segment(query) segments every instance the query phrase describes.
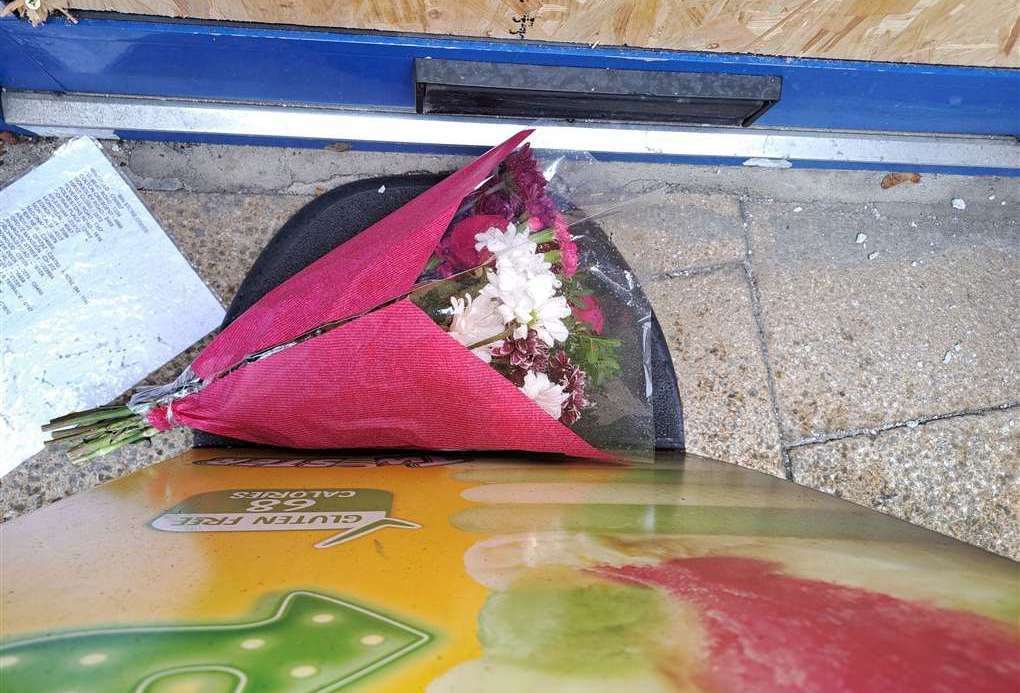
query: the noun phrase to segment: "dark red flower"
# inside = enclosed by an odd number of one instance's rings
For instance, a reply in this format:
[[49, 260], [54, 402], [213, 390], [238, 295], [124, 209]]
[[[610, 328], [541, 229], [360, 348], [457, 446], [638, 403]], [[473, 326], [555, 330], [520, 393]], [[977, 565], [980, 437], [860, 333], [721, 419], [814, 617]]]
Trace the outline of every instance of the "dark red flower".
[[437, 269], [440, 276], [446, 277], [458, 272], [478, 266], [488, 258], [489, 254], [485, 249], [480, 252], [475, 249], [476, 235], [494, 227], [504, 230], [508, 222], [505, 218], [494, 215], [472, 215], [458, 222], [444, 237], [440, 243], [438, 254], [443, 261]]
[[546, 183], [545, 178], [537, 163], [529, 144], [525, 144], [507, 156], [504, 165], [507, 172], [510, 176], [516, 190], [524, 197], [543, 193]]
[[476, 202], [474, 208], [475, 213], [481, 215], [495, 215], [507, 220], [513, 219], [524, 210], [521, 198], [515, 194], [509, 194], [505, 191], [497, 191], [490, 193], [486, 193], [480, 196]]
[[565, 351], [559, 351], [549, 359], [549, 370], [548, 374], [551, 381], [560, 384], [564, 389], [564, 393], [568, 395], [568, 399], [564, 403], [560, 419], [564, 423], [568, 425], [575, 423], [580, 418], [582, 410], [588, 407], [591, 403], [587, 400], [585, 392], [587, 375], [583, 370], [573, 364]]
[[555, 204], [549, 196], [542, 192], [541, 194], [531, 197], [525, 196], [525, 210], [529, 216], [539, 219], [539, 228], [548, 228], [554, 224], [557, 213]]
[[499, 346], [491, 348], [491, 354], [494, 359], [505, 359], [510, 367], [510, 379], [519, 385], [523, 383], [524, 376], [528, 371], [545, 372], [549, 364], [549, 348], [538, 336], [536, 330], [529, 330], [526, 338], [516, 339], [505, 339]]
[[519, 195], [523, 204], [523, 210], [528, 216], [539, 220], [532, 227], [537, 229], [552, 227], [557, 212], [555, 204], [546, 192], [547, 182], [528, 144], [508, 155], [504, 165], [509, 178], [510, 187]]

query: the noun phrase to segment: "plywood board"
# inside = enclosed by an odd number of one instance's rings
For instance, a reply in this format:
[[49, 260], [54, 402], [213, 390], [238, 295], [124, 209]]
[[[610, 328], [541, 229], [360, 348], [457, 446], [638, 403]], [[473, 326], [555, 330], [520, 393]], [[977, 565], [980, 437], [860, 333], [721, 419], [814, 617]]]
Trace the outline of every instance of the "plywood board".
[[517, 37], [538, 40], [638, 47], [824, 58], [1020, 68], [1020, 4], [1015, 0], [615, 0], [398, 0], [389, 3], [375, 0], [69, 0], [71, 8], [155, 15], [507, 39]]

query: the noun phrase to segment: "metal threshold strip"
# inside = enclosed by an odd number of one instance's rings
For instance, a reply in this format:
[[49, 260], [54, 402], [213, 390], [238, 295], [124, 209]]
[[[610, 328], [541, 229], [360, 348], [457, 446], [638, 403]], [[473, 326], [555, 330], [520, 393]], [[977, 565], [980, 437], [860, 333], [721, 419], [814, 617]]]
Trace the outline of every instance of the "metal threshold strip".
[[411, 113], [376, 112], [317, 107], [269, 105], [151, 97], [96, 95], [4, 90], [1, 101], [6, 122], [39, 135], [89, 134], [101, 137], [120, 131], [254, 137], [482, 147], [502, 140], [523, 127], [539, 126], [531, 141], [536, 149], [576, 150], [612, 154], [748, 159], [755, 160], [827, 162], [836, 165], [875, 165], [1020, 170], [1020, 147], [1014, 137], [1002, 137], [840, 132], [759, 128], [691, 127], [662, 127], [601, 123], [576, 124], [477, 118], [424, 116]]

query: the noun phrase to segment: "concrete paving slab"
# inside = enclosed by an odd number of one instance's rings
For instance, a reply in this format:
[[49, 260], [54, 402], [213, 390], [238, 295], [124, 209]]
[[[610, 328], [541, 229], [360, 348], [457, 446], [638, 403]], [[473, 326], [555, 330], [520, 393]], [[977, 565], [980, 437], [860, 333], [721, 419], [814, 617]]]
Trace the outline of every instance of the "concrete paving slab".
[[875, 436], [860, 435], [836, 441], [794, 448], [789, 453], [797, 481], [1008, 556], [1020, 561], [1020, 524], [1017, 513], [1020, 503], [1020, 408], [971, 416], [962, 416], [883, 432]]
[[730, 267], [695, 276], [658, 280], [645, 288], [669, 344], [685, 410], [685, 427], [689, 451], [783, 477], [779, 432], [773, 413], [758, 331], [753, 317], [750, 290], [741, 267]]
[[9, 183], [27, 172], [50, 157], [57, 148], [64, 141], [55, 139], [39, 140], [20, 139], [12, 144], [0, 142], [0, 187], [4, 187]]
[[226, 306], [232, 299], [247, 272], [270, 239], [289, 218], [313, 197], [297, 195], [258, 195], [175, 193], [141, 191], [141, 196], [168, 234], [205, 282]]
[[748, 203], [747, 208], [754, 273], [760, 290], [766, 332], [784, 436], [787, 442], [861, 428], [878, 427], [953, 412], [980, 409], [1015, 400], [1020, 392], [1020, 238], [1014, 207], [965, 211], [901, 203], [850, 206], [807, 199], [799, 203]]
[[79, 465], [69, 464], [64, 450], [56, 448], [44, 450], [23, 463], [0, 480], [0, 519], [5, 521], [64, 498], [84, 491], [185, 451], [191, 446], [191, 433], [181, 428], [153, 438], [151, 443], [123, 447], [101, 458]]
[[642, 281], [663, 273], [694, 267], [741, 261], [746, 251], [739, 200], [736, 196], [692, 193], [670, 193], [648, 204], [642, 204], [601, 219], [597, 222], [603, 227]]
[[416, 172], [434, 172], [453, 171], [472, 158], [461, 156], [378, 152], [338, 151], [327, 149], [304, 149], [218, 145], [197, 146], [174, 144], [139, 142], [126, 147], [127, 169], [135, 183], [142, 188], [152, 190], [197, 192], [267, 193], [314, 195], [347, 182], [379, 176]]

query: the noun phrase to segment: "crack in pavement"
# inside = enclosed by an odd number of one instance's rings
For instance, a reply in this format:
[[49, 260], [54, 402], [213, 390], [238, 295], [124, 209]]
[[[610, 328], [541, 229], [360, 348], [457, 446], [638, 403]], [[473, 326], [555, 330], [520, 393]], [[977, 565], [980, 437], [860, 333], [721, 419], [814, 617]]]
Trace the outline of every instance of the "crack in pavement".
[[705, 265], [694, 265], [678, 269], [666, 270], [647, 277], [646, 281], [650, 283], [662, 280], [681, 278], [689, 278], [713, 273], [722, 270], [740, 268], [743, 266], [743, 260], [731, 260]]
[[862, 436], [875, 437], [884, 432], [901, 429], [913, 429], [934, 422], [970, 416], [979, 416], [1020, 407], [1020, 400], [1010, 400], [1005, 402], [984, 407], [965, 409], [902, 421], [890, 422], [874, 427], [863, 427], [823, 433], [803, 437], [793, 442], [784, 444], [784, 449], [789, 450]]

